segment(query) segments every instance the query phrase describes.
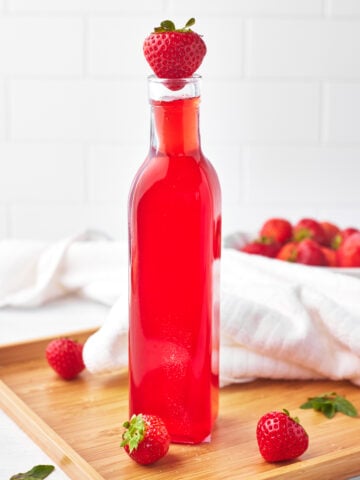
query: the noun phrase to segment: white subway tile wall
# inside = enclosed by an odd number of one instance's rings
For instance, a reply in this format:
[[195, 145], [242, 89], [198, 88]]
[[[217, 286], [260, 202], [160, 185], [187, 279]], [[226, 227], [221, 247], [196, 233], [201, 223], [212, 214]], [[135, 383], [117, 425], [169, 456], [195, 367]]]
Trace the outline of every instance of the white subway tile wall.
[[[354, 144], [359, 143], [360, 135], [360, 82], [342, 83], [331, 83], [327, 85], [325, 102], [326, 101], [329, 114], [327, 118], [326, 133], [326, 139], [328, 142], [343, 143], [350, 143]], [[360, 176], [358, 171], [357, 174], [358, 179], [360, 182]]]
[[356, 15], [360, 16], [360, 2], [357, 0], [328, 0], [328, 5], [329, 13], [336, 15], [352, 16]]
[[354, 61], [355, 57], [360, 57], [360, 43], [359, 39], [360, 21], [332, 20], [308, 19], [258, 19], [250, 20], [248, 33], [249, 51], [248, 76], [253, 77], [272, 78], [276, 77], [303, 78], [315, 79], [320, 78], [338, 79], [351, 78], [360, 78], [360, 61]]
[[5, 238], [7, 234], [8, 230], [8, 213], [6, 208], [4, 207], [0, 207], [0, 238]]
[[31, 143], [23, 143], [5, 142], [0, 144], [0, 202], [4, 204], [8, 202], [15, 203], [70, 202], [81, 202], [84, 197], [84, 171], [83, 150], [80, 145], [74, 145]]
[[83, 51], [84, 25], [82, 20], [78, 18], [66, 18], [32, 17], [3, 15], [0, 19], [0, 74], [5, 75], [34, 76], [38, 77], [50, 75], [57, 75], [61, 77], [72, 76], [80, 76], [83, 70]]
[[52, 12], [54, 13], [65, 12], [96, 13], [108, 12], [113, 13], [113, 12], [125, 14], [147, 14], [153, 11], [163, 13], [165, 4], [163, 0], [137, 0], [130, 1], [124, 0], [6, 0], [10, 12]]
[[6, 130], [7, 116], [6, 108], [7, 86], [5, 82], [6, 81], [2, 81], [0, 76], [0, 142], [4, 141], [6, 136]]
[[184, 0], [180, 1], [176, 0], [169, 0], [168, 4], [171, 11], [175, 13], [181, 13], [187, 15], [193, 11], [196, 15], [215, 14], [221, 19], [222, 14], [231, 15], [247, 15], [252, 16], [275, 15], [287, 15], [291, 16], [296, 15], [322, 15], [322, 0], [221, 0]]
[[13, 139], [18, 141], [27, 140], [97, 142], [107, 142], [138, 143], [148, 139], [147, 130], [147, 123], [145, 118], [147, 109], [146, 85], [139, 82], [128, 82], [112, 80], [89, 79], [85, 79], [13, 80], [10, 85], [9, 105], [10, 111], [10, 130]]
[[142, 53], [142, 40], [160, 20], [171, 18], [181, 25], [192, 16], [197, 17], [196, 30], [203, 35], [208, 47], [208, 53], [199, 71], [203, 77], [201, 123], [203, 150], [218, 171], [223, 193], [224, 235], [238, 229], [255, 231], [268, 216], [285, 216], [293, 221], [305, 216], [317, 216], [346, 226], [360, 223], [360, 0], [151, 0], [0, 0], [0, 238], [13, 237], [52, 240], [87, 229], [101, 230], [119, 240], [127, 237], [127, 198], [132, 179], [147, 153], [149, 138], [149, 109], [147, 100], [146, 77], [150, 72]]
[[[244, 203], [251, 205], [261, 205], [267, 202], [272, 203], [275, 207], [283, 203], [285, 198], [289, 206], [301, 203], [308, 212], [312, 207], [319, 208], [324, 204], [328, 207], [336, 208], [339, 204], [339, 197], [343, 204], [351, 206], [359, 200], [359, 177], [353, 174], [357, 171], [360, 155], [360, 148], [348, 147], [298, 147], [262, 147], [247, 147], [244, 152], [245, 174], [245, 183], [249, 185], [256, 183], [257, 189], [247, 189]], [[354, 210], [354, 217], [360, 225], [360, 211]]]

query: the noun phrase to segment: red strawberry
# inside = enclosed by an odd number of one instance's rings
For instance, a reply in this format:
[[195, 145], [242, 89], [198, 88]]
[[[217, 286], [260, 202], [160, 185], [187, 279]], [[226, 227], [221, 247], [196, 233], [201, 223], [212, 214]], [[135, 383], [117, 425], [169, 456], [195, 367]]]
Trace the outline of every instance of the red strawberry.
[[291, 262], [305, 264], [309, 265], [326, 266], [327, 264], [326, 258], [319, 244], [309, 238], [307, 238], [299, 242], [290, 242], [284, 245], [281, 249], [277, 255], [277, 258], [283, 260]]
[[360, 232], [359, 231], [359, 230], [353, 227], [348, 227], [348, 228], [341, 230], [340, 231], [333, 239], [331, 247], [336, 250], [337, 250], [348, 237], [354, 233]]
[[267, 239], [260, 239], [249, 243], [240, 249], [240, 251], [251, 254], [255, 254], [273, 258], [276, 256], [280, 248], [280, 244]]
[[309, 238], [317, 242], [317, 243], [325, 245], [326, 241], [326, 236], [324, 231], [322, 227], [319, 222], [313, 219], [309, 218], [303, 218], [294, 226], [293, 231], [295, 241], [300, 241], [306, 238]]
[[85, 367], [82, 355], [83, 345], [71, 339], [62, 337], [51, 341], [46, 348], [46, 358], [50, 366], [64, 379], [69, 380], [77, 376]]
[[360, 232], [353, 233], [344, 240], [337, 251], [338, 264], [342, 267], [360, 267]]
[[316, 241], [309, 239], [311, 238], [307, 238], [299, 242], [296, 262], [302, 264], [318, 266], [327, 266], [326, 258], [324, 254], [321, 249], [321, 247]]
[[337, 267], [338, 265], [337, 254], [336, 250], [323, 246], [320, 246], [321, 250], [326, 260], [326, 265], [330, 267]]
[[329, 247], [331, 247], [335, 237], [340, 233], [340, 230], [337, 225], [334, 224], [326, 221], [320, 223], [321, 226], [325, 234], [325, 245]]
[[274, 241], [284, 244], [292, 238], [292, 225], [288, 220], [280, 218], [271, 218], [264, 223], [260, 230], [260, 236], [272, 239]]
[[261, 417], [257, 425], [256, 434], [260, 452], [264, 459], [269, 462], [275, 462], [293, 459], [298, 457], [304, 453], [308, 448], [309, 440], [307, 433], [299, 423], [298, 418], [291, 418], [288, 411], [284, 409], [284, 412], [270, 412]]
[[145, 39], [143, 47], [145, 58], [156, 75], [161, 78], [168, 78], [170, 79], [190, 77], [199, 67], [206, 53], [206, 46], [200, 35], [192, 31], [190, 28], [195, 22], [194, 17], [187, 22], [184, 28], [180, 29], [176, 29], [174, 23], [168, 19], [160, 23], [160, 27], [156, 27], [152, 33]]
[[281, 260], [292, 262], [296, 262], [297, 261], [298, 249], [298, 245], [300, 245], [296, 242], [289, 242], [284, 245], [283, 245], [278, 253], [276, 258], [280, 259]]
[[129, 456], [139, 464], [147, 465], [155, 462], [165, 456], [168, 451], [170, 443], [170, 436], [164, 422], [156, 415], [138, 414], [131, 417], [130, 421], [126, 421], [123, 425], [126, 429], [122, 436], [123, 440], [121, 444]]

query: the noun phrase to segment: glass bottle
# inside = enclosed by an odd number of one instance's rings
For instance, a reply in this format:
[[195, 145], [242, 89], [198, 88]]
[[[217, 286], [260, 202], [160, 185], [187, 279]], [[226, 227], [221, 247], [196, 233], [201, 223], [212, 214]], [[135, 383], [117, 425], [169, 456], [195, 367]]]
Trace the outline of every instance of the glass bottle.
[[129, 400], [130, 414], [146, 413], [159, 415], [167, 425], [173, 443], [200, 443], [209, 437], [218, 412], [219, 342], [219, 269], [221, 249], [221, 192], [216, 172], [201, 150], [199, 128], [200, 76], [174, 80], [160, 79], [152, 75], [148, 80], [151, 109], [151, 141], [149, 153], [134, 179], [129, 198]]

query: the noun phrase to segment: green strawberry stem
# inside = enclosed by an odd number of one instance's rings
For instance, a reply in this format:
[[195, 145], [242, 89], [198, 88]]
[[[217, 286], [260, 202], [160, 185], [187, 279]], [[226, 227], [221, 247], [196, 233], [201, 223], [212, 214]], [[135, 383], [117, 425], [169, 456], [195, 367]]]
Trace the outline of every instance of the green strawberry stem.
[[299, 229], [294, 236], [294, 240], [297, 242], [299, 242], [307, 238], [311, 238], [311, 236], [309, 230], [306, 228], [302, 228], [304, 229]]
[[298, 417], [291, 417], [290, 412], [286, 409], [284, 407], [283, 411], [288, 417], [297, 423], [300, 424], [300, 421]]
[[195, 23], [195, 18], [190, 18], [185, 25], [186, 26], [179, 29], [176, 29], [175, 23], [173, 21], [169, 20], [165, 20], [160, 23], [160, 27], [155, 27], [153, 32], [158, 33], [171, 32], [173, 31], [186, 33], [191, 31], [190, 27], [194, 25]]
[[274, 241], [271, 237], [265, 236], [261, 236], [256, 240], [254, 240], [258, 243], [264, 244], [266, 245], [270, 245], [274, 243]]
[[144, 439], [146, 426], [145, 422], [143, 419], [142, 414], [136, 415], [134, 414], [129, 421], [124, 422], [123, 426], [127, 430], [123, 433], [122, 438], [123, 440], [121, 444], [121, 447], [128, 445], [130, 453], [138, 447], [139, 443]]
[[339, 234], [337, 234], [332, 240], [331, 244], [331, 248], [335, 250], [337, 250], [339, 247], [342, 241], [342, 236]]

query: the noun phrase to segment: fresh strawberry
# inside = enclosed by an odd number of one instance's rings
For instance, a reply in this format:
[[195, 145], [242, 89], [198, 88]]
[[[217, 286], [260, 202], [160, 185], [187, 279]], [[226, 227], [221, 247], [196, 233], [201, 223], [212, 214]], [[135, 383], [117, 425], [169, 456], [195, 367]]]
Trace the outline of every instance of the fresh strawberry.
[[348, 228], [341, 230], [340, 231], [333, 239], [331, 247], [336, 250], [337, 250], [348, 237], [354, 233], [360, 232], [359, 231], [359, 230], [353, 227], [348, 227]]
[[166, 455], [168, 451], [170, 443], [170, 436], [164, 422], [158, 416], [145, 414], [138, 414], [131, 417], [130, 421], [126, 421], [123, 425], [126, 429], [122, 436], [122, 441], [121, 445], [130, 457], [138, 463], [144, 465], [152, 464]]
[[314, 219], [308, 218], [302, 218], [293, 228], [294, 241], [300, 241], [304, 239], [309, 238], [315, 241], [320, 244], [325, 245], [326, 243], [326, 236], [324, 231], [320, 223]]
[[305, 264], [309, 265], [326, 266], [327, 264], [326, 258], [319, 244], [309, 238], [307, 238], [299, 242], [289, 242], [283, 246], [277, 254], [277, 258], [283, 260], [290, 262]]
[[262, 238], [249, 243], [242, 247], [240, 251], [251, 254], [255, 254], [273, 258], [276, 256], [280, 248], [281, 247], [279, 243], [273, 241], [266, 238]]
[[340, 230], [338, 226], [330, 222], [324, 221], [320, 223], [325, 235], [325, 246], [330, 247], [331, 247], [333, 242], [335, 238], [340, 232]]
[[288, 220], [280, 218], [271, 218], [264, 223], [260, 230], [260, 236], [271, 239], [281, 244], [284, 244], [292, 238], [292, 225]]
[[69, 380], [76, 377], [85, 367], [82, 355], [83, 345], [69, 338], [62, 337], [51, 341], [46, 348], [46, 358], [50, 366], [64, 379]]
[[337, 254], [336, 250], [334, 250], [328, 247], [322, 246], [320, 246], [322, 252], [326, 260], [326, 266], [333, 267], [337, 267], [338, 265]]
[[199, 67], [206, 53], [206, 46], [201, 36], [189, 28], [195, 23], [195, 19], [191, 18], [186, 24], [184, 28], [177, 29], [172, 21], [166, 20], [161, 22], [160, 27], [156, 27], [152, 33], [145, 39], [143, 46], [143, 51], [146, 59], [155, 74], [160, 78], [166, 78], [170, 79], [190, 77]]
[[321, 249], [321, 246], [316, 242], [309, 238], [307, 238], [299, 242], [296, 262], [303, 264], [317, 266], [326, 266], [327, 264], [326, 258], [324, 254]]
[[337, 251], [337, 257], [339, 266], [344, 267], [360, 267], [360, 232], [353, 233], [344, 240]]
[[284, 245], [283, 245], [278, 253], [276, 258], [282, 260], [290, 262], [295, 262], [297, 261], [298, 249], [299, 244], [296, 242], [289, 242]]
[[302, 455], [308, 449], [309, 439], [307, 434], [297, 418], [291, 418], [288, 410], [282, 412], [273, 411], [268, 413], [261, 417], [257, 424], [256, 435], [260, 452], [264, 459], [269, 462], [275, 462], [294, 459]]

